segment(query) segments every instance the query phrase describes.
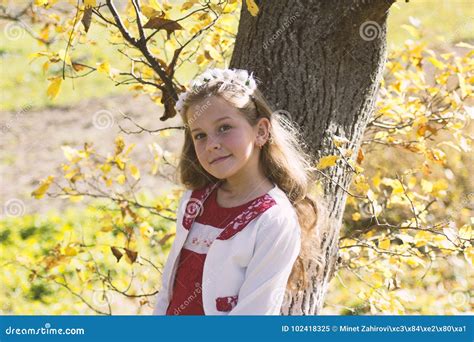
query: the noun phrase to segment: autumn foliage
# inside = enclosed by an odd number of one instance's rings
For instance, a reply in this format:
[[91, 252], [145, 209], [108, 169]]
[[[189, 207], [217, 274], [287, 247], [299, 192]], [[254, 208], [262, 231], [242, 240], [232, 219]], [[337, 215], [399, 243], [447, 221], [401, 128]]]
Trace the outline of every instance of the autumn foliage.
[[[348, 314], [361, 313], [425, 314], [456, 313], [472, 310], [471, 302], [454, 303], [448, 296], [454, 291], [469, 295], [473, 281], [472, 271], [466, 276], [463, 272], [474, 266], [474, 248], [470, 212], [473, 194], [469, 191], [470, 171], [464, 166], [470, 163], [473, 108], [474, 55], [473, 46], [465, 43], [458, 44], [455, 51], [441, 52], [430, 47], [420, 35], [419, 28], [414, 25], [404, 27], [416, 37], [389, 54], [374, 113], [359, 150], [348, 149], [346, 137], [334, 136], [333, 142], [338, 154], [322, 157], [316, 165], [321, 182], [331, 182], [324, 170], [336, 167], [353, 174], [352, 186], [346, 190], [348, 197], [340, 243], [338, 270], [328, 300], [333, 312]], [[5, 312], [54, 314], [75, 313], [121, 314], [121, 303], [135, 307], [134, 313], [148, 313], [159, 286], [160, 271], [172, 241], [177, 201], [183, 191], [178, 186], [166, 196], [155, 198], [136, 190], [143, 174], [158, 175], [166, 169], [176, 169], [178, 155], [163, 150], [157, 143], [150, 145], [151, 167], [143, 168], [133, 158], [133, 144], [127, 143], [127, 131], [115, 138], [115, 149], [106, 155], [99, 154], [91, 141], [79, 146], [62, 146], [65, 159], [59, 170], [42, 181], [31, 195], [45, 202], [51, 196], [86, 202], [86, 208], [79, 212], [72, 210], [45, 218], [31, 217], [4, 219], [0, 227], [0, 241], [2, 248], [3, 284], [1, 301]], [[240, 5], [237, 1], [185, 1], [177, 5], [148, 1], [132, 1], [116, 8], [111, 1], [67, 2], [36, 0], [24, 14], [38, 28], [33, 32], [39, 44], [39, 51], [29, 57], [33, 63], [41, 63], [49, 84], [44, 93], [51, 98], [61, 96], [61, 85], [69, 79], [85, 77], [94, 72], [104, 73], [112, 82], [153, 99], [164, 121], [175, 116], [174, 103], [190, 78], [210, 65], [222, 65], [231, 55]], [[90, 44], [115, 44], [121, 65], [76, 54], [76, 47]], [[95, 24], [105, 27], [107, 39], [98, 43], [87, 34]], [[247, 1], [248, 10], [255, 16], [259, 10], [253, 1]], [[63, 304], [65, 297], [72, 305]]]

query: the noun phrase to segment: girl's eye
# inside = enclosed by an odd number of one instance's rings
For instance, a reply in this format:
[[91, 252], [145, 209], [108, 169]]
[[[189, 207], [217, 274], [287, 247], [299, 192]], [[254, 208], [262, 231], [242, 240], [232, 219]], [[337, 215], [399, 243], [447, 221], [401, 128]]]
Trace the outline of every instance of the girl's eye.
[[[232, 128], [230, 125], [226, 124], [223, 125], [218, 128], [219, 132], [223, 132], [227, 131]], [[204, 138], [205, 136], [205, 134], [203, 133], [197, 133], [194, 137], [195, 140], [200, 140]]]
[[230, 125], [224, 124], [226, 125], [222, 125], [219, 129], [220, 132], [223, 132], [228, 130], [232, 127]]
[[195, 135], [194, 138], [196, 140], [200, 140], [204, 134], [203, 133], [199, 133]]

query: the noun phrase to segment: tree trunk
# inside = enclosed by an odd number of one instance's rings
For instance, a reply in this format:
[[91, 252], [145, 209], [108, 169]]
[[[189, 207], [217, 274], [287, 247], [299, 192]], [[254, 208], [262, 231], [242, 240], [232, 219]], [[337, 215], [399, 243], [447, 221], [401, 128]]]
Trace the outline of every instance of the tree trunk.
[[[243, 5], [238, 33], [230, 67], [252, 70], [261, 82], [261, 89], [275, 109], [290, 111], [293, 120], [301, 127], [307, 144], [316, 158], [326, 155], [338, 155], [331, 138], [335, 135], [347, 138], [356, 156], [366, 125], [373, 112], [376, 94], [385, 61], [387, 12], [393, 0], [327, 1], [322, 0], [292, 1], [288, 0], [280, 1], [260, 0], [258, 4], [260, 11], [257, 17], [252, 17]], [[320, 313], [324, 303], [325, 294], [336, 267], [340, 227], [346, 200], [346, 190], [350, 184], [352, 175], [345, 166], [337, 166], [325, 170], [329, 180], [324, 181], [324, 196], [329, 206], [330, 225], [323, 231], [320, 245], [314, 245], [325, 257], [322, 267], [310, 261], [310, 287], [300, 291], [284, 302], [281, 314], [286, 315], [314, 315]]]

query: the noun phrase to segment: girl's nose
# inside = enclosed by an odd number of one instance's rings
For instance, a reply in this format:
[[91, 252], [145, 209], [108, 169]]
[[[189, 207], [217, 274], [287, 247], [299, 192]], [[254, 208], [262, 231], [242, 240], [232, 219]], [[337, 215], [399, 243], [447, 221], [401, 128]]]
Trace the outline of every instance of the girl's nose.
[[207, 141], [207, 146], [206, 146], [208, 151], [217, 150], [215, 149], [220, 149], [220, 144], [217, 138], [211, 137], [209, 137]]

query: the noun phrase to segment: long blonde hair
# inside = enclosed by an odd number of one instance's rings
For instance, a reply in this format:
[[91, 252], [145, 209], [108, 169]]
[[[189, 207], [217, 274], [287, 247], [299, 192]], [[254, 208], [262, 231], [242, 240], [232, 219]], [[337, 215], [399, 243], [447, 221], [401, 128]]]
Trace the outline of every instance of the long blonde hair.
[[[186, 111], [191, 105], [199, 103], [212, 96], [219, 96], [238, 109], [252, 126], [256, 125], [261, 118], [266, 118], [270, 120], [270, 141], [265, 144], [260, 152], [260, 162], [267, 178], [285, 192], [296, 211], [302, 232], [301, 237], [301, 251], [294, 265], [288, 281], [287, 289], [291, 291], [308, 287], [306, 268], [308, 261], [315, 261], [319, 265], [322, 257], [318, 252], [320, 239], [318, 228], [326, 215], [325, 206], [322, 205], [322, 197], [314, 193], [310, 194], [310, 186], [314, 184], [313, 171], [314, 159], [306, 152], [307, 148], [294, 124], [287, 118], [277, 112], [273, 112], [262, 93], [257, 89], [250, 95], [241, 87], [231, 83], [216, 82], [210, 82], [187, 95], [180, 113], [185, 124], [185, 131], [184, 144], [178, 167], [180, 180], [187, 189], [199, 189], [219, 181], [200, 166], [194, 147]], [[201, 106], [204, 111], [206, 106]]]

